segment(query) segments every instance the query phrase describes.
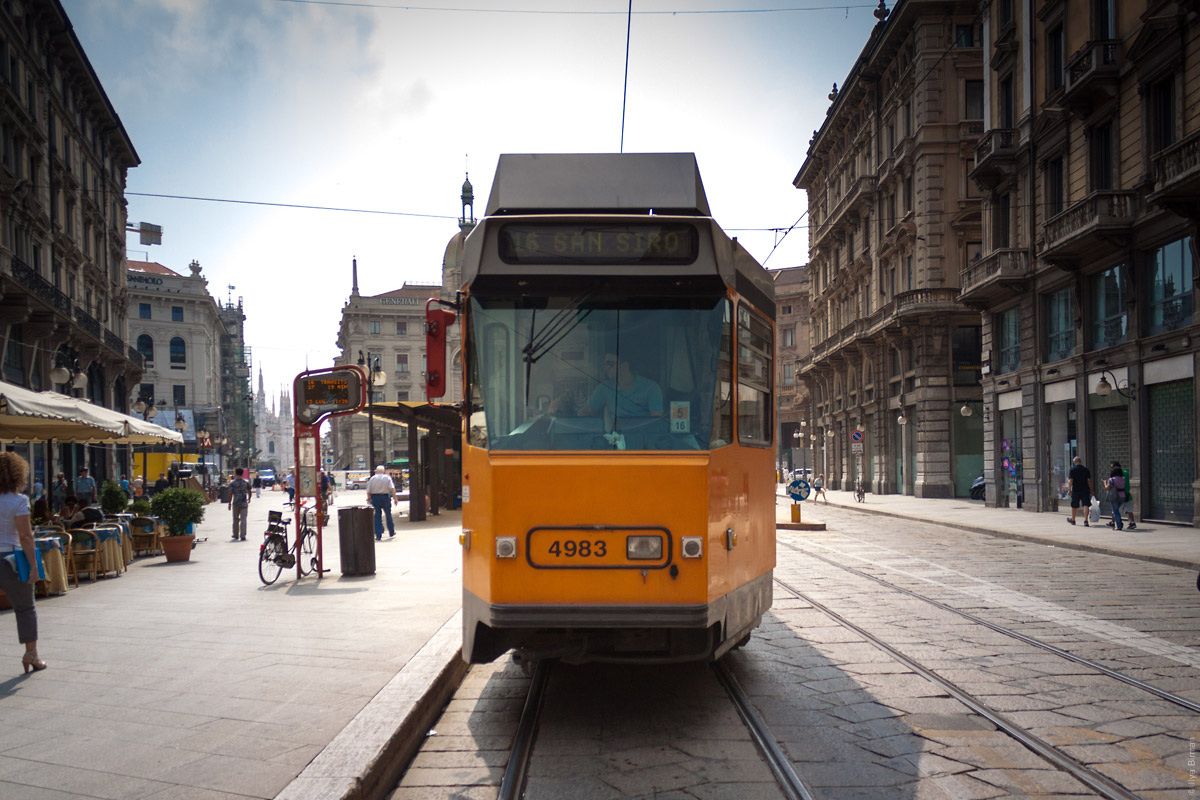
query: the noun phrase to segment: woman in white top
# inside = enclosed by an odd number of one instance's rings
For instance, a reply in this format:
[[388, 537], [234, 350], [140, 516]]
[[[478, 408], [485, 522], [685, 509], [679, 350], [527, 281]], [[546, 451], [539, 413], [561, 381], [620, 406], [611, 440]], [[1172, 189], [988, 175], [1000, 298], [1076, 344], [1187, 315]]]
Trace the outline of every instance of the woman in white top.
[[[48, 665], [37, 656], [37, 621], [34, 603], [34, 586], [38, 578], [36, 548], [31, 523], [29, 498], [21, 492], [25, 487], [29, 466], [25, 460], [14, 452], [1, 452], [0, 457], [0, 590], [8, 596], [15, 613], [19, 641], [26, 647], [22, 660], [25, 672], [43, 670]], [[19, 549], [23, 552], [31, 568], [27, 581], [21, 581], [17, 572], [5, 556]]]

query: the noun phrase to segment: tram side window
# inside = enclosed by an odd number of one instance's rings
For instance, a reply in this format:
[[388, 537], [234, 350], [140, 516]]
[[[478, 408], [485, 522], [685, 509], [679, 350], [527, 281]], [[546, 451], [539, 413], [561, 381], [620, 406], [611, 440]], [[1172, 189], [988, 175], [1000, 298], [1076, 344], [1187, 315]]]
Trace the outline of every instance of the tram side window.
[[770, 324], [765, 318], [744, 303], [739, 303], [737, 313], [737, 337], [738, 341], [737, 374], [738, 441], [742, 444], [755, 445], [769, 445], [771, 441], [771, 416], [773, 405], [772, 397], [773, 334]]
[[710, 443], [712, 449], [727, 446], [733, 442], [732, 371], [732, 349], [731, 332], [732, 324], [730, 304], [727, 300], [724, 304], [724, 314], [714, 396], [713, 428]]

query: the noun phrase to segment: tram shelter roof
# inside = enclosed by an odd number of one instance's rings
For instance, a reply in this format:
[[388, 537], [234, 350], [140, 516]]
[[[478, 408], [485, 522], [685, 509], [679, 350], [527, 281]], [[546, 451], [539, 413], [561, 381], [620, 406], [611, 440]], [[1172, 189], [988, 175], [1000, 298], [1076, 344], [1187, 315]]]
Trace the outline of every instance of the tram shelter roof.
[[[462, 432], [462, 420], [460, 407], [453, 405], [432, 404], [419, 401], [392, 401], [388, 402], [375, 402], [370, 408], [375, 419], [399, 425], [416, 424], [418, 428], [434, 431], [440, 434], [456, 436]], [[358, 414], [365, 415], [369, 412], [365, 409]]]

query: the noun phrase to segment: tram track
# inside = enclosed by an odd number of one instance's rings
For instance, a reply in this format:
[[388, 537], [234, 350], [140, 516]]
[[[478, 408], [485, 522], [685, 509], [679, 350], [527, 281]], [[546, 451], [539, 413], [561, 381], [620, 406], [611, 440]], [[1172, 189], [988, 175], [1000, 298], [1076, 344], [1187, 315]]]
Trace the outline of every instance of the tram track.
[[781, 542], [784, 547], [912, 598], [1029, 645], [1051, 653], [1061, 658], [1086, 667], [1129, 686], [1133, 687], [1194, 713], [1200, 713], [1200, 703], [1191, 700], [1109, 667], [1094, 660], [1081, 656], [935, 599], [898, 585], [879, 577], [802, 548]]
[[[754, 708], [751, 701], [726, 663], [719, 661], [710, 665], [714, 675], [728, 696], [786, 800], [814, 800], [814, 796], [799, 774], [771, 731]], [[542, 660], [535, 666], [497, 796], [497, 800], [519, 800], [523, 797], [526, 781], [529, 775], [540, 718], [544, 706], [554, 662]]]
[[1079, 761], [987, 705], [957, 684], [925, 666], [869, 631], [781, 579], [775, 578], [775, 583], [798, 599], [802, 600], [846, 629], [850, 630], [906, 667], [937, 686], [973, 712], [986, 719], [1006, 734], [1055, 767], [1069, 775], [1102, 797], [1112, 800], [1138, 800], [1138, 796], [1106, 776]]

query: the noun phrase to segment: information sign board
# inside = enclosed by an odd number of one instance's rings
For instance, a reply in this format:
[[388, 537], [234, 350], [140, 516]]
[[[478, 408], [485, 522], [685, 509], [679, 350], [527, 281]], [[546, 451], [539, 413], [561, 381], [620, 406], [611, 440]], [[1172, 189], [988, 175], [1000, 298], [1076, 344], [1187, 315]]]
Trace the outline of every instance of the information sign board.
[[789, 496], [796, 502], [800, 502], [805, 500], [811, 495], [811, 488], [808, 482], [802, 479], [796, 479], [789, 483], [787, 488]]

